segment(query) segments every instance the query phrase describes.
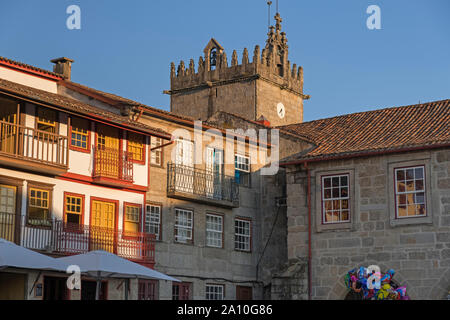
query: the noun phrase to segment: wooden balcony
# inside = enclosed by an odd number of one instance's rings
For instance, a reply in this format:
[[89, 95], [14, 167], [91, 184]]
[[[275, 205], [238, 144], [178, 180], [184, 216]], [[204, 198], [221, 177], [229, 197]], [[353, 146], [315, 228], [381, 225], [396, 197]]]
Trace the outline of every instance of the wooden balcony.
[[85, 225], [69, 224], [59, 220], [43, 221], [37, 225], [30, 225], [24, 216], [18, 217], [14, 214], [10, 214], [0, 213], [0, 237], [13, 242], [24, 247], [48, 254], [55, 255], [69, 255], [80, 254], [95, 250], [102, 250], [110, 252], [127, 259], [143, 264], [152, 268], [155, 262], [155, 235], [141, 232], [134, 233], [111, 229]]
[[105, 147], [94, 147], [94, 163], [93, 178], [94, 182], [105, 185], [121, 187], [122, 186], [131, 185], [133, 182], [133, 168], [132, 155], [127, 152]]
[[167, 196], [169, 197], [192, 201], [215, 205], [225, 207], [239, 207], [239, 188], [235, 181], [234, 177], [230, 176], [216, 174], [213, 172], [179, 164], [169, 163], [167, 169]]
[[3, 121], [0, 121], [0, 165], [44, 173], [59, 175], [68, 171], [68, 137], [60, 135]]

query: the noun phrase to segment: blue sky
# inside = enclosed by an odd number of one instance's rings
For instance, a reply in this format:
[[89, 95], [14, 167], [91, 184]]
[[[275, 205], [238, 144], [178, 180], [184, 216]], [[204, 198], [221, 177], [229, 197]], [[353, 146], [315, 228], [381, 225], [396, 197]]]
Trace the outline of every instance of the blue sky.
[[[49, 59], [64, 56], [74, 59], [71, 80], [102, 90], [114, 93], [153, 106], [169, 110], [169, 97], [161, 92], [169, 87], [169, 66], [171, 61], [178, 63], [182, 58], [187, 64], [191, 57], [196, 63], [210, 37], [217, 38], [230, 57], [233, 49], [238, 50], [239, 58], [245, 46], [251, 54], [255, 45], [264, 46], [267, 30], [267, 0], [206, 0], [184, 1], [178, 0], [124, 1], [102, 0], [35, 0], [2, 1], [0, 16], [0, 55], [46, 69], [52, 69]], [[450, 0], [347, 0], [343, 1], [325, 0], [280, 0], [279, 10], [283, 19], [283, 30], [287, 33], [291, 62], [304, 66], [304, 91], [312, 97], [304, 105], [304, 117], [306, 121], [343, 114], [442, 99], [450, 98]], [[81, 7], [81, 30], [68, 30], [66, 8], [73, 3]], [[367, 7], [374, 4], [381, 8], [381, 30], [370, 30], [366, 27]]]

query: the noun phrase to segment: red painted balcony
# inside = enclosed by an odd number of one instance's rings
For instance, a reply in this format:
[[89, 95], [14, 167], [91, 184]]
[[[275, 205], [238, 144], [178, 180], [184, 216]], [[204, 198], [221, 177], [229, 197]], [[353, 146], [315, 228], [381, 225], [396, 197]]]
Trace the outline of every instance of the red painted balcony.
[[18, 217], [14, 214], [0, 213], [0, 237], [13, 242], [24, 247], [53, 255], [69, 255], [80, 254], [95, 250], [102, 250], [114, 253], [122, 257], [147, 266], [153, 268], [155, 261], [155, 235], [141, 232], [134, 233], [111, 229], [85, 225], [69, 224], [59, 220], [44, 221], [38, 225], [29, 225], [25, 217]]
[[113, 186], [118, 186], [131, 185], [133, 182], [133, 168], [132, 155], [128, 152], [106, 147], [94, 147], [94, 162], [93, 179], [96, 183]]

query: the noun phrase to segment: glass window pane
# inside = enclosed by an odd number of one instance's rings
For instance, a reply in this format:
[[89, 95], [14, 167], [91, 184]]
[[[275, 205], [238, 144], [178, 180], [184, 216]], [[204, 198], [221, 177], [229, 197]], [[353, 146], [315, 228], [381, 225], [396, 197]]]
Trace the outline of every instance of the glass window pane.
[[333, 177], [332, 180], [332, 186], [334, 187], [338, 187], [339, 185], [339, 177]]
[[405, 171], [403, 170], [397, 170], [397, 180], [400, 181], [405, 180]]
[[415, 171], [415, 179], [423, 179], [424, 175], [424, 171], [423, 173], [424, 169], [422, 168], [416, 168]]
[[406, 172], [406, 180], [410, 180], [414, 179], [414, 169], [407, 169]]

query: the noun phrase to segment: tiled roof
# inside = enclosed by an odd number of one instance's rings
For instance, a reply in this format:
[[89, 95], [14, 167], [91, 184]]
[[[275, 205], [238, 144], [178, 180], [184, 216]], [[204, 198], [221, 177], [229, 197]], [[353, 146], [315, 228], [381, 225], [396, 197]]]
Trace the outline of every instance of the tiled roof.
[[158, 108], [152, 107], [136, 101], [129, 99], [110, 93], [98, 90], [81, 84], [66, 80], [61, 80], [58, 84], [69, 87], [71, 89], [77, 91], [81, 93], [90, 93], [97, 96], [101, 96], [110, 100], [111, 105], [124, 105], [137, 106], [161, 115], [162, 116], [169, 116], [173, 118], [177, 118], [181, 120], [188, 121], [193, 123], [196, 119], [187, 116], [183, 116], [167, 111]]
[[61, 85], [65, 86], [77, 91], [87, 91], [93, 93], [93, 94], [102, 96], [113, 102], [118, 105], [122, 104], [122, 105], [126, 104], [127, 105], [140, 105], [139, 103], [129, 99], [124, 98], [120, 96], [102, 91], [74, 82], [73, 82], [69, 80], [62, 80], [57, 83]]
[[295, 155], [283, 160], [284, 163], [322, 158], [331, 158], [346, 155], [350, 156], [378, 152], [392, 152], [396, 150], [418, 148], [426, 148], [432, 146], [448, 146], [450, 142], [450, 100], [443, 100], [407, 106], [382, 109], [373, 111], [356, 113], [308, 122], [279, 127], [283, 129], [289, 131], [314, 143], [316, 147], [308, 151]]
[[27, 98], [37, 102], [53, 105], [68, 110], [73, 111], [81, 115], [93, 117], [136, 130], [147, 133], [154, 134], [170, 139], [171, 135], [163, 130], [130, 120], [127, 116], [122, 116], [115, 113], [92, 106], [64, 96], [37, 89], [2, 79], [0, 79], [0, 92], [4, 92], [11, 93], [20, 97]]
[[33, 73], [37, 73], [43, 75], [45, 75], [62, 79], [62, 77], [60, 74], [56, 73], [43, 69], [30, 65], [20, 62], [3, 57], [0, 56], [0, 65], [3, 64], [10, 66], [14, 66], [23, 70], [27, 70]]

